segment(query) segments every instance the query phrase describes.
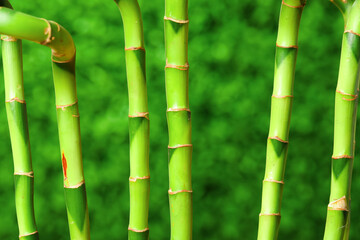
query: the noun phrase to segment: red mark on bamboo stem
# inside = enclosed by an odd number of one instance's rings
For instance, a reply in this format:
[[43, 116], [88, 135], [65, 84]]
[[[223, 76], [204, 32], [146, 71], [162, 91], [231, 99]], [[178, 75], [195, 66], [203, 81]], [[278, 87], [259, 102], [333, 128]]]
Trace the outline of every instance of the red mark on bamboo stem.
[[184, 111], [191, 112], [189, 108], [170, 108], [166, 110], [168, 111], [166, 112], [173, 112]]
[[184, 190], [172, 191], [170, 188], [168, 191], [169, 195], [172, 195], [180, 193], [191, 193], [194, 191], [190, 190]]
[[26, 103], [25, 100], [22, 100], [17, 97], [13, 97], [15, 98], [12, 98], [8, 100], [4, 101], [8, 103], [16, 101], [17, 102], [22, 103]]
[[276, 42], [276, 46], [280, 48], [293, 48], [298, 49], [298, 46], [296, 45], [292, 45], [286, 46], [280, 45], [277, 43]]
[[129, 181], [134, 182], [136, 182], [138, 180], [150, 179], [150, 176], [146, 176], [142, 177], [129, 177]]
[[355, 35], [360, 36], [360, 33], [357, 33], [350, 29], [349, 30], [345, 30], [344, 33], [351, 33]]
[[272, 97], [277, 98], [281, 98], [279, 99], [286, 98], [293, 98], [293, 95], [272, 95]]
[[259, 216], [281, 216], [281, 214], [279, 213], [260, 213]]
[[145, 51], [145, 48], [143, 47], [125, 47], [125, 51], [129, 51], [134, 50], [132, 51], [139, 50]]
[[130, 231], [137, 232], [144, 232], [149, 231], [149, 228], [146, 228], [141, 230], [135, 229], [128, 227], [129, 232]]
[[284, 140], [277, 136], [273, 137], [268, 137], [268, 139], [271, 139], [279, 141], [283, 143], [288, 143], [288, 141]]
[[348, 159], [352, 159], [353, 157], [349, 155], [340, 155], [338, 156], [332, 156], [332, 159], [344, 159], [344, 158]]
[[344, 97], [341, 98], [344, 100], [349, 101], [353, 101], [357, 99], [358, 97], [357, 93], [356, 95], [355, 95], [343, 92], [344, 91], [336, 90], [336, 92], [346, 96], [349, 96], [353, 98], [349, 99], [348, 99]]
[[10, 42], [14, 42], [18, 40], [17, 39], [11, 36], [3, 35], [1, 36], [1, 40]]
[[180, 144], [178, 145], [172, 146], [168, 146], [169, 149], [173, 149], [185, 147], [191, 147], [194, 145], [190, 144]]
[[189, 23], [189, 20], [180, 20], [169, 17], [164, 16], [164, 20], [168, 20], [176, 23], [184, 24]]
[[64, 177], [66, 181], [67, 178], [67, 162], [66, 158], [64, 154], [64, 151], [62, 154], [62, 162]]
[[19, 235], [19, 239], [20, 238], [33, 235], [38, 233], [38, 231], [33, 231], [35, 232], [25, 234]]
[[128, 115], [129, 118], [143, 117], [149, 120], [149, 112], [136, 112], [135, 111], [136, 115]]
[[284, 5], [291, 8], [301, 8], [305, 6], [305, 4], [304, 4], [297, 6], [293, 6], [288, 4], [284, 2], [284, 0], [282, 2], [283, 6]]
[[263, 182], [271, 182], [275, 183], [284, 184], [284, 183], [285, 182], [276, 180], [270, 179], [264, 179]]
[[75, 185], [69, 186], [64, 185], [64, 188], [69, 188], [73, 189], [81, 187], [84, 183], [85, 185], [85, 181], [83, 179], [81, 182]]
[[76, 102], [70, 104], [64, 105], [56, 105], [56, 108], [59, 109], [61, 108], [63, 110], [67, 107], [73, 106], [74, 105], [78, 103], [78, 100], [74, 101]]

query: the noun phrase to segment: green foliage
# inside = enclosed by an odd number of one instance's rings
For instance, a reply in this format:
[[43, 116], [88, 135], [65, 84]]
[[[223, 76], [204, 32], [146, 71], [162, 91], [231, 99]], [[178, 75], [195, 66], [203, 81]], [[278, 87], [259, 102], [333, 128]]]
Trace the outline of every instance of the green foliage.
[[[260, 209], [261, 187], [264, 173], [266, 141], [269, 125], [276, 34], [281, 1], [222, 0], [218, 1], [197, 0], [189, 2], [189, 20], [190, 106], [192, 111], [193, 141], [194, 239], [224, 240], [255, 239]], [[12, 5], [19, 11], [58, 22], [71, 32], [77, 47], [77, 80], [84, 164], [90, 216], [92, 239], [126, 239], [129, 209], [129, 169], [128, 106], [122, 21], [118, 9], [113, 1], [90, 0], [86, 1], [55, 0], [51, 1], [25, 1], [13, 0]], [[330, 166], [332, 149], [334, 102], [343, 27], [342, 17], [337, 9], [328, 1], [309, 1], [304, 10], [300, 27], [298, 60], [296, 72], [293, 111], [290, 133], [290, 141], [284, 191], [279, 239], [322, 239], [330, 186]], [[49, 49], [24, 40], [24, 78], [35, 179], [35, 212], [41, 239], [69, 239], [68, 234], [55, 106]], [[151, 239], [167, 240], [170, 234], [168, 202], [167, 135], [164, 71], [165, 61], [163, 28], [164, 0], [141, 0], [147, 55], [147, 73], [150, 120], [150, 160], [151, 182], [149, 223]], [[12, 156], [4, 106], [0, 110], [0, 163], [0, 203], [2, 207], [0, 225], [0, 239], [15, 239], [18, 233], [15, 213]], [[360, 184], [358, 158], [355, 153], [352, 201], [360, 203]], [[360, 226], [359, 214], [352, 214], [352, 237]], [[352, 212], [360, 211], [358, 204], [353, 204]], [[0, 84], [0, 96], [4, 94], [4, 85]]]

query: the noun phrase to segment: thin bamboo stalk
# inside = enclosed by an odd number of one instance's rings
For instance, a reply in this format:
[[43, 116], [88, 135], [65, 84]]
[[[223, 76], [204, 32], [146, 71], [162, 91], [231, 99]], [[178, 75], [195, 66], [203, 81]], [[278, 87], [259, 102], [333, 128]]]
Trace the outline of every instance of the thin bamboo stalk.
[[19, 231], [19, 239], [39, 240], [39, 236], [36, 225], [34, 213], [34, 176], [32, 164], [27, 116], [26, 105], [24, 95], [22, 59], [22, 41], [9, 36], [2, 35], [2, 52], [4, 72], [5, 94], [5, 102], [11, 141], [14, 165], [15, 191], [15, 197], [16, 209]]
[[273, 239], [277, 239], [280, 223], [280, 214], [287, 154], [288, 146], [290, 121], [293, 98], [293, 88], [295, 73], [295, 69], [298, 46], [297, 47], [298, 37], [298, 32], [302, 11], [305, 4], [305, 0], [284, 0], [281, 7], [278, 34], [276, 44], [274, 84], [271, 106], [270, 128], [267, 143], [266, 166], [263, 184], [261, 212], [259, 216], [258, 240]]
[[359, 77], [358, 73], [359, 69], [360, 41], [360, 1], [356, 0], [352, 5], [350, 2], [348, 16], [344, 16], [345, 21], [345, 30], [343, 36], [338, 82], [335, 97], [334, 141], [332, 160], [331, 181], [331, 190], [327, 214], [324, 239], [329, 240], [333, 240], [337, 239], [342, 240], [348, 239], [350, 227], [351, 182], [355, 147], [355, 138], [356, 118], [359, 88]]
[[[84, 178], [81, 150], [80, 129], [78, 103], [76, 91], [75, 70], [75, 46], [70, 34], [60, 25], [52, 21], [38, 18], [6, 8], [0, 7], [0, 34], [8, 35], [16, 38], [29, 40], [46, 46], [52, 48], [52, 58], [53, 76], [55, 88], [57, 114], [61, 155], [64, 177], [65, 198], [67, 209], [71, 240], [90, 239], [89, 218]], [[7, 1], [1, 0], [1, 6], [5, 6]]]
[[128, 230], [128, 240], [145, 240], [149, 239], [148, 215], [149, 207], [150, 180], [149, 163], [149, 120], [148, 105], [146, 83], [145, 58], [145, 53], [142, 21], [140, 8], [137, 0], [115, 0], [120, 10], [123, 21], [125, 37], [125, 52], [129, 102], [129, 124], [130, 146], [130, 176], [129, 180], [130, 196], [130, 216]]
[[188, 14], [188, 0], [165, 0], [165, 40], [166, 58], [165, 75], [167, 110], [167, 117], [169, 137], [169, 193], [170, 214], [171, 226], [171, 239], [182, 240], [188, 240], [192, 239], [192, 196], [191, 171], [192, 152], [191, 133], [191, 113], [189, 107], [188, 87], [189, 83], [188, 78], [189, 69], [188, 58], [188, 29], [189, 25]]

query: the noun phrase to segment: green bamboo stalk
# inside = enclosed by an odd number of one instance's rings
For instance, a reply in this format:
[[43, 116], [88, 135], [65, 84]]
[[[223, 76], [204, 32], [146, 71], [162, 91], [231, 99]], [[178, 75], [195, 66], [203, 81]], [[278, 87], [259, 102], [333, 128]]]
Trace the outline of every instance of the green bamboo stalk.
[[2, 51], [4, 72], [5, 94], [5, 102], [11, 141], [14, 165], [15, 191], [15, 199], [17, 216], [19, 231], [19, 239], [39, 240], [39, 236], [36, 225], [34, 213], [34, 177], [32, 165], [28, 127], [26, 105], [24, 95], [22, 60], [22, 45], [21, 41], [9, 36], [2, 35]]
[[332, 159], [331, 182], [331, 190], [327, 214], [324, 239], [329, 240], [345, 240], [349, 238], [350, 221], [351, 184], [355, 143], [356, 116], [358, 99], [359, 85], [359, 79], [358, 72], [359, 68], [360, 42], [360, 0], [355, 0], [355, 3], [349, 3], [349, 8], [348, 15], [343, 18], [348, 20], [345, 23], [345, 30], [343, 36], [338, 82], [336, 90], [335, 101], [334, 138], [334, 143]]
[[191, 172], [192, 149], [191, 136], [191, 113], [189, 108], [188, 85], [188, 71], [189, 67], [188, 60], [188, 27], [189, 23], [188, 16], [188, 0], [165, 0], [165, 40], [166, 58], [165, 75], [167, 110], [167, 117], [169, 136], [169, 195], [171, 230], [171, 240], [188, 240], [192, 239], [192, 195]]
[[267, 239], [272, 240], [277, 239], [280, 223], [281, 214], [280, 214], [287, 154], [288, 146], [290, 121], [293, 98], [293, 88], [295, 73], [295, 69], [298, 46], [297, 47], [298, 37], [298, 32], [302, 11], [305, 4], [305, 0], [283, 0], [280, 13], [278, 34], [276, 44], [274, 84], [271, 106], [270, 128], [267, 143], [266, 166], [263, 184], [261, 212], [259, 218], [258, 239], [263, 240]]
[[129, 124], [130, 146], [130, 176], [129, 180], [130, 196], [130, 216], [128, 230], [128, 240], [145, 240], [149, 239], [148, 215], [149, 207], [150, 180], [149, 163], [149, 119], [146, 83], [145, 60], [145, 54], [142, 19], [139, 5], [137, 0], [115, 0], [118, 6], [123, 20], [125, 40], [125, 52], [129, 102]]
[[[39, 43], [52, 49], [52, 60], [53, 74], [55, 89], [58, 124], [62, 164], [63, 166], [65, 195], [70, 233], [71, 240], [90, 239], [89, 222], [89, 218], [84, 179], [81, 146], [78, 104], [76, 91], [75, 70], [75, 46], [70, 34], [60, 25], [52, 21], [38, 18], [6, 8], [0, 7], [0, 34], [8, 35], [18, 39], [24, 39]], [[0, 6], [6, 6], [6, 0], [0, 0]]]

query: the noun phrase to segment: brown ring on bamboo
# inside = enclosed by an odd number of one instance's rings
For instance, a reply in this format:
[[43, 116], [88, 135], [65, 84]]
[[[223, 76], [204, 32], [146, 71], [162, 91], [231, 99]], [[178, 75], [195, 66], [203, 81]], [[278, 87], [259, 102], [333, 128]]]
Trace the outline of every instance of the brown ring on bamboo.
[[145, 51], [145, 48], [143, 47], [127, 47], [129, 48], [125, 47], [125, 51], [129, 51], [134, 50], [135, 51], [136, 50], [140, 50]]
[[73, 115], [71, 116], [79, 118], [81, 116], [77, 115]]
[[28, 172], [15, 172], [14, 175], [23, 176], [27, 176], [33, 178], [34, 178], [34, 172], [32, 171]]
[[328, 210], [343, 211], [349, 211], [347, 206], [346, 197], [347, 196], [344, 196], [340, 198], [329, 203], [328, 206]]
[[132, 118], [143, 117], [149, 120], [149, 112], [136, 112], [137, 115], [128, 115], [129, 118]]
[[349, 155], [340, 155], [338, 156], [332, 156], [332, 159], [341, 159], [345, 158], [348, 159], [352, 159], [353, 157]]
[[349, 30], [345, 30], [344, 33], [351, 33], [355, 35], [360, 36], [360, 33], [357, 33], [350, 29]]
[[33, 235], [38, 233], [38, 231], [33, 231], [35, 232], [25, 234], [19, 235], [19, 239], [20, 238]]
[[15, 38], [16, 37], [6, 35], [2, 35], [1, 38], [1, 40], [10, 42], [14, 42], [18, 40]]
[[281, 214], [279, 213], [260, 213], [259, 216], [281, 216]]
[[191, 147], [194, 145], [190, 144], [178, 144], [180, 145], [172, 146], [168, 146], [168, 149], [173, 149], [185, 147]]
[[174, 195], [180, 193], [193, 193], [193, 191], [191, 190], [184, 190], [172, 191], [170, 188], [168, 191], [169, 195]]
[[60, 54], [54, 53], [52, 50], [52, 56], [51, 58], [52, 62], [61, 63], [67, 63], [73, 61], [76, 55], [76, 50], [73, 55], [70, 59], [66, 60], [55, 60], [54, 61], [53, 56], [57, 57], [61, 57], [60, 55], [64, 56], [63, 55], [65, 54]]
[[344, 92], [340, 90], [336, 90], [336, 92], [346, 96], [354, 97], [351, 99], [347, 99], [343, 97], [341, 98], [344, 100], [349, 101], [353, 101], [357, 99], [358, 97], [357, 93], [356, 95], [355, 95], [347, 93]]
[[277, 98], [292, 98], [295, 96], [291, 95], [272, 95], [272, 97]]
[[68, 188], [73, 189], [81, 187], [84, 183], [85, 185], [85, 181], [83, 179], [82, 181], [75, 185], [69, 186], [65, 186], [64, 184], [64, 188]]
[[280, 181], [272, 179], [264, 179], [263, 182], [272, 182], [282, 184], [284, 184], [284, 181]]
[[180, 65], [170, 64], [166, 63], [165, 68], [172, 68], [180, 70], [185, 71], [189, 69], [189, 64], [187, 63], [184, 65]]
[[147, 228], [140, 230], [135, 229], [128, 227], [129, 232], [130, 231], [137, 232], [144, 232], [149, 231], [149, 228]]
[[26, 103], [25, 100], [22, 100], [16, 97], [12, 98], [8, 100], [4, 101], [7, 103], [14, 102], [15, 101], [21, 103]]
[[276, 47], [283, 48], [293, 48], [298, 49], [298, 46], [296, 45], [292, 45], [286, 46], [280, 45], [277, 43], [276, 42]]
[[282, 4], [291, 8], [301, 8], [305, 6], [305, 4], [304, 4], [297, 6], [293, 6], [288, 4], [283, 1], [285, 0], [282, 0]]
[[150, 176], [144, 176], [142, 177], [129, 177], [129, 181], [134, 182], [138, 181], [136, 180], [141, 180], [150, 179]]
[[56, 108], [58, 109], [62, 108], [60, 109], [64, 110], [64, 108], [72, 106], [78, 103], [78, 101], [77, 99], [74, 103], [63, 105], [56, 105]]
[[166, 110], [168, 111], [166, 112], [173, 112], [184, 111], [191, 112], [189, 108], [170, 108]]
[[176, 23], [183, 24], [189, 23], [189, 20], [180, 20], [169, 17], [164, 16], [164, 20], [168, 20]]
[[268, 137], [268, 139], [271, 139], [279, 141], [283, 143], [290, 143], [288, 141], [284, 140], [277, 136], [273, 137]]
[[44, 34], [46, 37], [47, 38], [43, 41], [39, 43], [42, 45], [45, 45], [51, 42], [52, 40], [52, 31], [50, 22], [46, 19], [42, 18], [40, 18], [46, 22], [47, 26], [44, 30]]

